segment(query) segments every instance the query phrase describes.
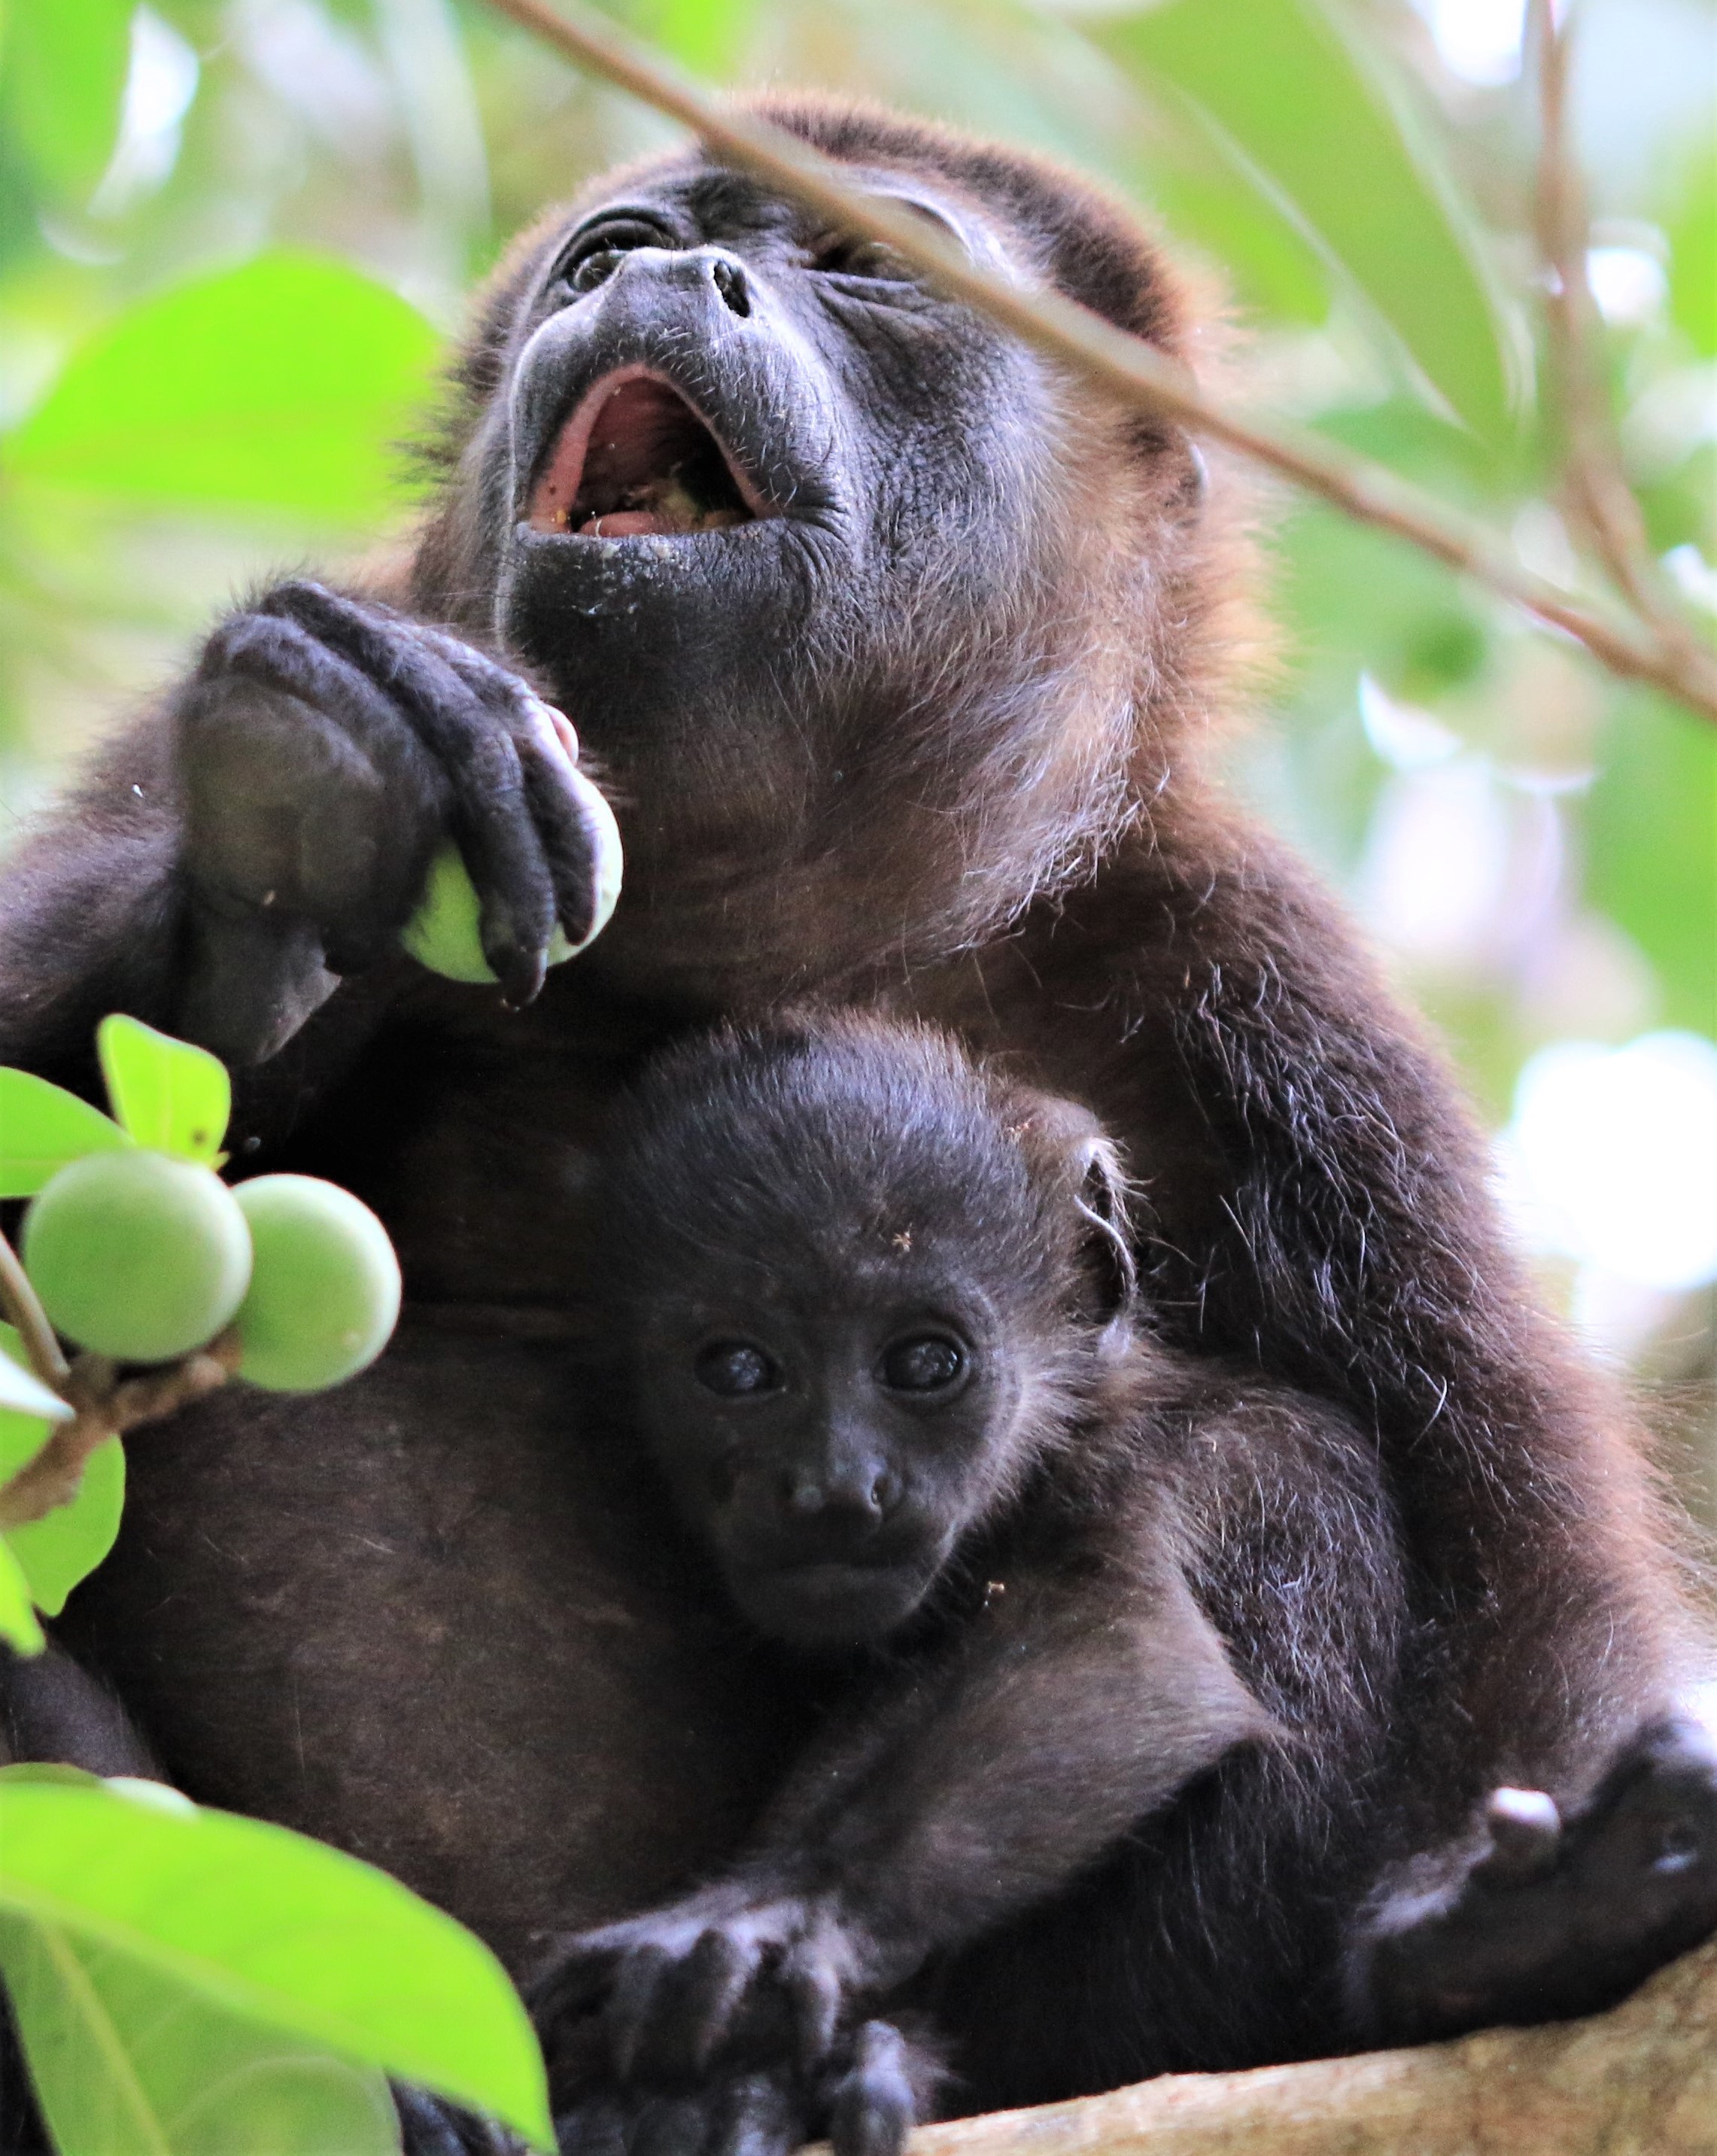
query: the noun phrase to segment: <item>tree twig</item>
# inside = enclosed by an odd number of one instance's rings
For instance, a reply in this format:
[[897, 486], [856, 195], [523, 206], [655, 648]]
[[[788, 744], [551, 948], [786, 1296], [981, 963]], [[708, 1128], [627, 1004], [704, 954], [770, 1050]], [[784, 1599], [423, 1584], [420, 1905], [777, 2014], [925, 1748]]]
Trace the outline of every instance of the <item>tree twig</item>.
[[47, 1442], [28, 1463], [0, 1488], [0, 1530], [28, 1524], [76, 1498], [90, 1455], [107, 1439], [171, 1414], [221, 1387], [238, 1367], [242, 1350], [236, 1330], [230, 1328], [208, 1346], [164, 1368], [119, 1380], [109, 1358], [81, 1355], [58, 1388], [77, 1411], [72, 1419], [56, 1426]]
[[1212, 403], [1179, 364], [1062, 295], [991, 275], [920, 219], [854, 185], [839, 165], [784, 131], [718, 101], [582, 0], [489, 0], [489, 4], [580, 64], [684, 123], [723, 159], [812, 207], [844, 232], [883, 240], [943, 290], [987, 314], [1053, 360], [1074, 367], [1128, 403], [1169, 418], [1301, 485], [1359, 520], [1392, 532], [1578, 641], [1616, 674], [1653, 683], [1711, 721], [1717, 721], [1717, 662], [1692, 640], [1665, 639], [1653, 622], [1602, 611], [1525, 567], [1503, 537], [1371, 460], [1357, 456], [1310, 430], [1279, 420], [1265, 424]]
[[1602, 362], [1602, 326], [1586, 271], [1589, 223], [1584, 189], [1570, 138], [1568, 106], [1573, 18], [1571, 8], [1560, 24], [1552, 0], [1529, 0], [1529, 38], [1536, 53], [1540, 108], [1540, 149], [1535, 192], [1535, 222], [1547, 279], [1545, 311], [1549, 371], [1562, 439], [1565, 491], [1568, 509], [1617, 588], [1666, 642], [1691, 643], [1692, 636], [1653, 560], [1640, 507], [1627, 480]]

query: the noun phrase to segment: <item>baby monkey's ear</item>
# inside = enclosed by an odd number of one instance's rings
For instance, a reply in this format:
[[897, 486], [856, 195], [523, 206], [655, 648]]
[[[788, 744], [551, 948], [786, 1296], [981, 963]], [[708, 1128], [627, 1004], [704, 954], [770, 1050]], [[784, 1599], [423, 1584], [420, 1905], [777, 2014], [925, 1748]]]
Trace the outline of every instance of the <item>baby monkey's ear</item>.
[[1089, 1108], [1061, 1096], [1023, 1091], [1010, 1120], [1041, 1190], [1069, 1207], [1076, 1224], [1079, 1260], [1090, 1285], [1096, 1311], [1118, 1340], [1126, 1332], [1138, 1294], [1138, 1276], [1130, 1212], [1130, 1187], [1121, 1152]]

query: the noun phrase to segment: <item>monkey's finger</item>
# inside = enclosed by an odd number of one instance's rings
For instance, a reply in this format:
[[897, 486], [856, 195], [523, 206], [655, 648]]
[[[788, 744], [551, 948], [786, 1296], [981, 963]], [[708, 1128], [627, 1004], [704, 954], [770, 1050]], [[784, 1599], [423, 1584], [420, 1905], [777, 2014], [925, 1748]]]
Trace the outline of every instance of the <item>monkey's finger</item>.
[[776, 2076], [761, 2073], [735, 2076], [724, 2087], [712, 2118], [705, 2156], [788, 2156], [807, 2137], [807, 2121], [790, 2088]]
[[401, 2124], [402, 2156], [525, 2156], [524, 2144], [496, 2122], [460, 2110], [419, 2089], [393, 2083], [390, 2088]]
[[761, 1964], [761, 1953], [756, 1945], [716, 1926], [703, 1932], [679, 1969], [675, 1982], [677, 2016], [688, 2063], [694, 2072], [702, 2075], [730, 2031], [733, 2019]]
[[307, 628], [383, 686], [402, 707], [443, 773], [452, 792], [452, 830], [479, 899], [479, 932], [484, 954], [510, 1003], [530, 1002], [541, 988], [556, 903], [547, 863], [529, 807], [520, 756], [509, 726], [425, 639], [413, 638], [376, 613], [309, 582], [285, 584], [269, 594], [264, 605]]
[[828, 2057], [844, 2003], [844, 1988], [828, 1955], [810, 1942], [800, 1941], [783, 1956], [779, 1978], [789, 2005], [796, 2054], [804, 2066], [813, 2068]]
[[874, 2021], [864, 2024], [857, 2035], [853, 2065], [833, 2085], [828, 2098], [828, 2133], [835, 2156], [899, 2156], [916, 2119], [916, 2102], [908, 2045], [900, 2031], [887, 2023]]
[[660, 1947], [642, 1946], [623, 1956], [616, 1969], [603, 2018], [613, 2070], [623, 2082], [631, 2078], [638, 2061], [670, 1969], [674, 1966], [675, 1958]]
[[526, 788], [554, 890], [556, 916], [572, 952], [581, 952], [606, 923], [618, 895], [620, 861], [618, 824], [603, 796], [591, 778], [565, 766], [526, 742], [520, 749]]
[[594, 783], [578, 769], [578, 735], [565, 716], [543, 701], [526, 683], [488, 657], [443, 632], [425, 631], [424, 639], [508, 727], [515, 741], [525, 779], [526, 798], [554, 886], [557, 919], [575, 952], [589, 942], [607, 917], [618, 884], [612, 820]]
[[1557, 1806], [1545, 1791], [1505, 1787], [1493, 1789], [1486, 1801], [1484, 1817], [1492, 1840], [1490, 1852], [1474, 1866], [1473, 1875], [1491, 1887], [1505, 1887], [1540, 1877], [1556, 1864], [1561, 1845], [1562, 1824]]
[[628, 2108], [612, 2095], [592, 2097], [556, 2116], [554, 2123], [560, 2156], [627, 2156]]
[[589, 1939], [574, 1937], [556, 1943], [556, 1954], [524, 1988], [525, 2002], [539, 2027], [546, 2030], [554, 2024], [589, 2012], [603, 2000], [608, 1992], [620, 1957], [618, 1950], [594, 1946]]
[[628, 2138], [628, 2156], [703, 2156], [709, 2137], [709, 2118], [705, 2102], [692, 2097], [659, 2097], [646, 2102], [633, 2119]]

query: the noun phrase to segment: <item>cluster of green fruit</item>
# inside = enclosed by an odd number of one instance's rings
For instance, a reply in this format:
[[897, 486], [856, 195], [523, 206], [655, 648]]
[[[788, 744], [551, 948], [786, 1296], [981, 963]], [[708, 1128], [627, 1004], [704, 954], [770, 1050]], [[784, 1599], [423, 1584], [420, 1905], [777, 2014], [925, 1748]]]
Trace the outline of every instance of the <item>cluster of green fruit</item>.
[[140, 1147], [91, 1153], [60, 1170], [32, 1202], [23, 1220], [21, 1254], [31, 1284], [55, 1329], [76, 1345], [122, 1361], [151, 1363], [177, 1359], [235, 1325], [241, 1349], [238, 1375], [268, 1389], [309, 1392], [336, 1384], [370, 1363], [392, 1336], [402, 1291], [397, 1261], [382, 1222], [353, 1195], [324, 1180], [292, 1174], [268, 1174], [230, 1189], [211, 1168]]
[[266, 1174], [229, 1188], [218, 1173], [232, 1098], [227, 1070], [207, 1052], [117, 1014], [98, 1028], [97, 1049], [113, 1116], [28, 1073], [0, 1069], [0, 1197], [28, 1198], [18, 1253], [34, 1294], [55, 1330], [75, 1346], [126, 1363], [171, 1363], [236, 1327], [239, 1375], [261, 1387], [286, 1392], [320, 1390], [353, 1375], [380, 1354], [396, 1324], [401, 1298], [400, 1268], [383, 1224], [356, 1196], [325, 1181], [290, 1173]]

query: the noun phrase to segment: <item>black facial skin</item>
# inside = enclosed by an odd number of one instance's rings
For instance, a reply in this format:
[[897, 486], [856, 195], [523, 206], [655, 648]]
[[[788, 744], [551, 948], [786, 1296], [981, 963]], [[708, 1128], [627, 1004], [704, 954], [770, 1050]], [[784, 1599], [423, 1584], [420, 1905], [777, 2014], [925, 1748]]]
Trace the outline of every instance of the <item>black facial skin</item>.
[[937, 1044], [829, 1029], [687, 1052], [646, 1086], [601, 1185], [597, 1210], [621, 1225], [604, 1270], [621, 1296], [612, 1329], [631, 1342], [632, 1409], [686, 1522], [709, 1546], [735, 1604], [762, 1633], [796, 1646], [839, 1648], [882, 1640], [914, 1615], [963, 1539], [1035, 1469], [1075, 1399], [1074, 1364], [1089, 1378], [1095, 1332], [1061, 1312], [1074, 1280], [1073, 1183], [1038, 1189], [1023, 1149], [997, 1131], [991, 1101]]
[[881, 1636], [910, 1616], [935, 1578], [969, 1514], [979, 1463], [1005, 1440], [1008, 1409], [1018, 1390], [1004, 1347], [976, 1348], [972, 1337], [993, 1334], [984, 1312], [945, 1292], [933, 1311], [890, 1297], [878, 1305], [858, 1300], [848, 1282], [845, 1307], [812, 1307], [806, 1293], [771, 1303], [710, 1296], [679, 1310], [653, 1314], [641, 1382], [643, 1417], [684, 1516], [710, 1541], [734, 1599], [761, 1630], [794, 1644], [849, 1644]]
[[[234, 1163], [334, 1176], [375, 1204], [402, 1252], [408, 1317], [387, 1358], [328, 1397], [283, 1402], [232, 1388], [134, 1448], [121, 1543], [56, 1628], [180, 1787], [358, 1851], [474, 1924], [520, 1972], [545, 1930], [612, 1926], [720, 1873], [854, 1686], [986, 1589], [975, 1520], [914, 1612], [858, 1650], [792, 1645], [744, 1619], [710, 1553], [584, 1404], [568, 1363], [614, 1224], [577, 1216], [613, 1101], [663, 1048], [795, 1004], [932, 1026], [1043, 1096], [1087, 1101], [1142, 1188], [1133, 1252], [1156, 1328], [1197, 1375], [1176, 1428], [1222, 1434], [1176, 1487], [1201, 1556], [1178, 1620], [1194, 1707], [1222, 1690], [1199, 1641], [1214, 1623], [1246, 1690], [1304, 1739], [1293, 1760], [1247, 1743], [1171, 1794], [1099, 1748], [1123, 1725], [1100, 1708], [1161, 1645], [1161, 1600], [1093, 1609], [1088, 1548], [1012, 1580], [984, 1621], [1031, 1661], [988, 1794], [967, 1777], [995, 1733], [937, 1718], [899, 1799], [933, 1842], [979, 1846], [1000, 1894], [1042, 1893], [1031, 1917], [990, 1915], [907, 1983], [950, 2043], [961, 2105], [1047, 2101], [1172, 2069], [1225, 2068], [1597, 2006], [1717, 1922], [1717, 1741], [1699, 1692], [1714, 1653], [1628, 1414], [1538, 1314], [1494, 1213], [1483, 1135], [1326, 894], [1212, 779], [1211, 735], [1251, 705], [1262, 574], [1236, 473], [877, 264], [830, 259], [807, 223], [690, 149], [611, 177], [520, 240], [479, 302], [434, 451], [437, 490], [408, 561], [343, 592], [297, 577], [246, 599], [59, 808], [8, 849], [0, 888], [0, 1059], [100, 1096], [93, 1030], [115, 1009], [213, 1047], [235, 1070]], [[1222, 326], [1138, 219], [1041, 161], [879, 112], [772, 98], [771, 117], [955, 225], [971, 248], [1217, 377]], [[769, 2156], [827, 2128], [846, 2156], [874, 2156], [934, 2087], [897, 2038], [843, 2022], [816, 2081], [768, 2035], [654, 2083], [603, 2051], [562, 2128], [567, 2148], [634, 2156]], [[451, 839], [471, 870], [499, 996], [431, 978], [398, 949], [434, 850]], [[544, 975], [553, 924], [577, 941], [592, 907], [593, 842], [541, 696], [560, 699], [624, 832], [626, 893], [590, 952]], [[950, 1887], [919, 1841], [871, 1877], [868, 1927]], [[582, 388], [633, 367], [591, 462], [556, 464]], [[1510, 1870], [1498, 1787], [1540, 1792], [1538, 1846]], [[725, 1916], [707, 1956], [664, 1980], [720, 1994], [736, 1933]], [[804, 1790], [792, 1845], [836, 1861], [838, 1825]], [[1033, 1628], [1058, 1610], [1097, 1659], [1069, 1676]], [[86, 1702], [32, 1698], [20, 1728], [87, 1732]], [[1166, 1760], [1181, 1751], [1156, 1684], [1127, 1692]], [[1062, 1753], [1084, 1766], [1078, 1804], [1048, 1770]], [[1120, 1851], [1069, 1885], [1070, 1848]], [[1046, 1536], [1064, 1523], [1062, 1482], [1044, 1478]], [[1105, 1445], [1138, 1426], [1120, 1406], [1094, 1424]]]

